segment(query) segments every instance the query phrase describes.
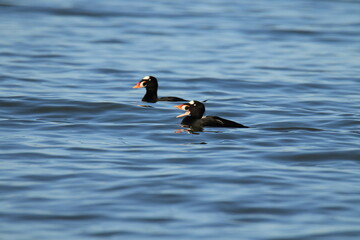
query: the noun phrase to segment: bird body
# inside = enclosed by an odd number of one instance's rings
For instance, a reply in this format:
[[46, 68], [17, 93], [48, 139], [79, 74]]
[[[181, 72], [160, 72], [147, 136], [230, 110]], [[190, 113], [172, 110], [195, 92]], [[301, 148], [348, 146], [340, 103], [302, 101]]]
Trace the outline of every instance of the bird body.
[[205, 105], [198, 101], [191, 101], [188, 103], [182, 104], [174, 107], [186, 111], [185, 113], [176, 117], [180, 117], [187, 116], [182, 120], [181, 124], [186, 127], [190, 127], [194, 129], [201, 129], [204, 127], [219, 127], [242, 128], [248, 128], [248, 127], [239, 123], [229, 120], [216, 116], [203, 116], [205, 112]]
[[164, 97], [158, 98], [157, 92], [158, 90], [158, 82], [156, 78], [152, 76], [146, 76], [136, 84], [133, 88], [146, 88], [146, 92], [143, 98], [142, 97], [142, 101], [147, 102], [154, 103], [158, 101], [187, 101], [183, 99], [176, 97]]

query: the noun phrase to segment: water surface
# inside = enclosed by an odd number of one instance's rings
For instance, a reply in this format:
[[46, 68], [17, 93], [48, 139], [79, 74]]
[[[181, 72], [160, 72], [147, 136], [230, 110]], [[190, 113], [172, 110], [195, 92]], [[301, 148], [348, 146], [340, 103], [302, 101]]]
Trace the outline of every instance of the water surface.
[[[0, 239], [7, 239], [200, 239], [357, 239], [360, 234], [360, 191], [359, 108], [360, 1], [323, 1], [267, 1], [140, 1], [124, 2], [115, 0], [92, 2], [78, 0], [34, 1], [2, 1], [0, 5], [0, 196]], [[154, 75], [160, 80], [159, 96], [177, 96], [187, 99], [206, 100], [207, 115], [217, 115], [252, 127], [248, 129], [230, 129], [208, 128], [196, 134], [181, 131], [180, 120], [175, 118], [181, 112], [168, 102], [141, 103], [144, 90], [131, 88], [145, 75]]]

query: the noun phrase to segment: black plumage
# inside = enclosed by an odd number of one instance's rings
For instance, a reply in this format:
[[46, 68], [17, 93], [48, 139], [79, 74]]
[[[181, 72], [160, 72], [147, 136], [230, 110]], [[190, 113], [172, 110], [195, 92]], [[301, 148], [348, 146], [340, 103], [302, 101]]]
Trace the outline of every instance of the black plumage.
[[160, 97], [159, 99], [157, 94], [158, 88], [158, 82], [156, 78], [152, 76], [146, 76], [136, 84], [133, 88], [140, 88], [144, 87], [146, 88], [146, 92], [143, 98], [141, 99], [143, 100], [141, 101], [154, 103], [158, 101], [188, 101], [181, 98], [175, 97], [169, 96], [171, 97]]
[[205, 127], [219, 127], [242, 128], [248, 128], [248, 127], [236, 122], [229, 120], [216, 116], [203, 116], [205, 112], [205, 105], [198, 101], [189, 101], [191, 102], [175, 106], [179, 109], [186, 111], [185, 113], [176, 117], [180, 117], [187, 116], [182, 120], [181, 124], [186, 127], [190, 127], [195, 130], [201, 130]]

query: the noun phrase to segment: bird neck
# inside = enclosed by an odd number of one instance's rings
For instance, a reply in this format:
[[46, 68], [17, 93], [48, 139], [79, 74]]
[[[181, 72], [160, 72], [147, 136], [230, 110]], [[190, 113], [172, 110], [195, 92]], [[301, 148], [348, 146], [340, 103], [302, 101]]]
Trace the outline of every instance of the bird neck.
[[191, 115], [192, 118], [197, 119], [201, 119], [203, 117], [203, 113], [199, 112], [192, 112]]
[[158, 98], [157, 93], [157, 88], [147, 88], [146, 90], [146, 94], [144, 96], [142, 100], [144, 101], [151, 102], [156, 102]]

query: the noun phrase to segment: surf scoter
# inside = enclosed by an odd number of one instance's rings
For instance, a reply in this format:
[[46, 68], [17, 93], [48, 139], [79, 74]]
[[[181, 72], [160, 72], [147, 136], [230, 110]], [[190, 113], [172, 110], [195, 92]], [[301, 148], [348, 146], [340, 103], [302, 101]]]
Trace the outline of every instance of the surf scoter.
[[157, 94], [158, 86], [158, 82], [156, 78], [152, 76], [146, 76], [136, 84], [133, 88], [140, 88], [144, 87], [146, 88], [146, 92], [143, 98], [142, 97], [142, 101], [154, 103], [158, 101], [188, 101], [181, 98], [175, 97], [164, 97], [158, 98]]
[[198, 101], [190, 101], [190, 102], [175, 106], [177, 108], [186, 111], [185, 113], [177, 116], [177, 118], [180, 117], [187, 116], [182, 120], [181, 124], [186, 127], [190, 127], [196, 130], [202, 130], [205, 126], [214, 127], [220, 127], [243, 128], [248, 128], [248, 127], [230, 120], [225, 119], [217, 116], [203, 116], [205, 112], [205, 105]]

